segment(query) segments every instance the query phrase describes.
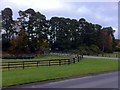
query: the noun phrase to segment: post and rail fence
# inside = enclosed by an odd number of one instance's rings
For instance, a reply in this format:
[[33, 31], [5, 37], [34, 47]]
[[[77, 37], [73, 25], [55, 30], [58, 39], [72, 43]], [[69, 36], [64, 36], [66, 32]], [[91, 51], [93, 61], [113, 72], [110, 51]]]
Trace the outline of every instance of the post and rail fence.
[[67, 59], [59, 59], [45, 60], [31, 60], [27, 61], [29, 60], [23, 61], [18, 61], [4, 62], [2, 63], [2, 67], [3, 69], [7, 69], [10, 70], [12, 68], [20, 68], [24, 69], [29, 67], [33, 67], [46, 66], [50, 66], [59, 65], [59, 66], [63, 65], [67, 65], [78, 62], [84, 57], [82, 55], [78, 55], [73, 58]]

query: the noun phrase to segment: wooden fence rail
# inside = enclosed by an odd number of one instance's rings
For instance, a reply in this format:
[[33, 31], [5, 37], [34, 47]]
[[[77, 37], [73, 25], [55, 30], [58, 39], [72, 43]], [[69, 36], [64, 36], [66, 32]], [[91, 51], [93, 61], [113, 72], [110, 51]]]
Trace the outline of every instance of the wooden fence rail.
[[33, 60], [29, 61], [31, 60], [27, 61], [29, 60], [24, 61], [20, 61], [8, 62], [4, 62], [2, 63], [2, 67], [3, 69], [7, 69], [10, 70], [12, 68], [23, 68], [24, 69], [28, 67], [35, 67], [44, 66], [48, 66], [59, 65], [59, 66], [63, 65], [67, 65], [78, 62], [84, 57], [81, 55], [77, 55], [76, 57], [69, 59], [59, 59], [45, 60]]

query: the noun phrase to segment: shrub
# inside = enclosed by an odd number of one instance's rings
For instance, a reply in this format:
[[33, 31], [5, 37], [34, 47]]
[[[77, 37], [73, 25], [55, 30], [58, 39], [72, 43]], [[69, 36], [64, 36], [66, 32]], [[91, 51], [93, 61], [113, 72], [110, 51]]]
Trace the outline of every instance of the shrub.
[[100, 53], [100, 51], [99, 47], [95, 45], [91, 45], [90, 47], [90, 51], [94, 53], [98, 53], [96, 54]]
[[86, 55], [92, 54], [96, 54], [100, 53], [100, 50], [98, 46], [94, 45], [89, 46], [83, 45], [85, 46], [80, 46], [78, 49], [80, 50], [78, 51]]

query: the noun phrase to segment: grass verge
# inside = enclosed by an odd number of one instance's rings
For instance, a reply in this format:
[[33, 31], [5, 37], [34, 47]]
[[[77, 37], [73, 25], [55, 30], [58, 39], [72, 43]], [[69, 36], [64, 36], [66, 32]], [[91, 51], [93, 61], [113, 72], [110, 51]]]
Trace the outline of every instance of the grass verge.
[[79, 63], [69, 65], [59, 66], [51, 66], [34, 68], [22, 69], [7, 70], [3, 70], [2, 73], [3, 74], [2, 79], [2, 85], [4, 86], [17, 85], [27, 83], [40, 81], [56, 79], [61, 78], [69, 77], [78, 75], [80, 76], [87, 75], [92, 73], [92, 74], [104, 72], [109, 71], [117, 70], [118, 68], [118, 61], [102, 59], [90, 59], [84, 58], [86, 59], [82, 59]]

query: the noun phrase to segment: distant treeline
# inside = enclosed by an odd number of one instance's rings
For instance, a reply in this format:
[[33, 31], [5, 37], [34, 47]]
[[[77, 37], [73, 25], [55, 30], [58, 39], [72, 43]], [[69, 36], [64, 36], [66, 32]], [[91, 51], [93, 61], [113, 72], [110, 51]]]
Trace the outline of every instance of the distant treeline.
[[45, 15], [44, 15], [39, 12], [37, 12], [32, 9], [28, 9], [24, 11], [19, 10], [19, 18], [18, 16], [17, 20], [13, 20], [12, 16], [13, 14], [12, 9], [8, 8], [5, 8], [5, 9], [1, 11], [2, 15], [2, 48], [3, 52], [7, 52], [13, 54], [18, 54], [37, 53], [44, 53], [50, 51], [56, 52], [57, 51], [67, 52], [76, 51], [76, 50], [80, 52], [97, 52], [95, 53], [104, 52], [113, 52], [116, 46], [114, 34], [112, 34], [116, 31], [111, 27], [102, 27], [101, 25], [97, 24], [93, 24], [89, 22], [87, 22], [84, 18], [80, 18], [79, 20], [61, 17], [53, 17], [49, 20], [46, 19]]

